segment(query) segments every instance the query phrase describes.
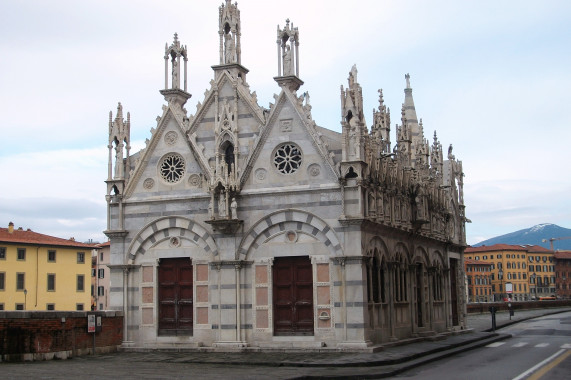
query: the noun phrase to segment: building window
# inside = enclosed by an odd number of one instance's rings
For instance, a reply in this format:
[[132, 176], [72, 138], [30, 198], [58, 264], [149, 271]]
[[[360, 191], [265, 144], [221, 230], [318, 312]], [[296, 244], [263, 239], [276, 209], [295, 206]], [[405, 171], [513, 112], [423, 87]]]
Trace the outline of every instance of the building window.
[[55, 274], [48, 274], [47, 277], [47, 291], [55, 291]]
[[104, 287], [102, 286], [98, 286], [98, 296], [104, 296]]
[[54, 311], [55, 309], [55, 304], [47, 304], [46, 306], [46, 310], [50, 311]]
[[103, 269], [98, 269], [98, 278], [103, 279], [105, 274], [105, 270]]
[[6, 247], [0, 247], [0, 260], [5, 260], [6, 258]]
[[16, 280], [16, 290], [20, 290], [23, 291], [25, 288], [25, 273], [17, 273]]
[[5, 272], [0, 272], [0, 291], [4, 291], [5, 289]]
[[103, 310], [104, 308], [103, 309], [103, 305], [101, 302], [99, 305], [99, 310]]
[[291, 174], [295, 172], [300, 168], [302, 161], [302, 157], [301, 150], [294, 144], [290, 143], [286, 143], [279, 146], [274, 153], [274, 157], [273, 161], [276, 168], [283, 174]]
[[100, 261], [101, 263], [104, 259], [104, 252], [100, 252]]
[[0, 311], [3, 311], [4, 309], [4, 303], [0, 303]]
[[24, 310], [24, 304], [20, 303], [16, 303], [15, 306], [15, 310]]
[[26, 258], [26, 249], [24, 248], [18, 248], [17, 251], [17, 260], [24, 261]]
[[77, 263], [85, 263], [85, 253], [83, 252], [77, 252]]
[[93, 268], [91, 270], [91, 277], [95, 277], [96, 275], [96, 270], [97, 269]]
[[175, 153], [171, 153], [163, 157], [159, 164], [159, 170], [160, 174], [164, 181], [168, 183], [176, 183], [180, 181], [184, 175], [186, 166], [184, 158], [179, 154]]
[[83, 311], [84, 309], [84, 305], [79, 303], [77, 304], [76, 305], [76, 311]]
[[77, 275], [76, 290], [76, 291], [81, 292], [85, 291], [84, 290], [84, 275]]
[[48, 262], [55, 262], [56, 260], [56, 251], [54, 250], [49, 250], [48, 253]]

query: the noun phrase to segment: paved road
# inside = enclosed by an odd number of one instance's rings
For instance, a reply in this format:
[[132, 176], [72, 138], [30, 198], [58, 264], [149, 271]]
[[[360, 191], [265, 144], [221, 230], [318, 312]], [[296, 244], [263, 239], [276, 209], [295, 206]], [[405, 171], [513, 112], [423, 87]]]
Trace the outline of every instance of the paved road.
[[[444, 373], [448, 378], [461, 379], [523, 379], [532, 376], [539, 379], [542, 374], [544, 379], [555, 380], [565, 380], [571, 378], [571, 372], [564, 370], [571, 368], [571, 311], [521, 322], [505, 328], [502, 332], [511, 334], [512, 338], [492, 343], [480, 348], [431, 364], [407, 371], [396, 377], [406, 379], [441, 380]], [[555, 371], [550, 370], [549, 365], [555, 365]]]

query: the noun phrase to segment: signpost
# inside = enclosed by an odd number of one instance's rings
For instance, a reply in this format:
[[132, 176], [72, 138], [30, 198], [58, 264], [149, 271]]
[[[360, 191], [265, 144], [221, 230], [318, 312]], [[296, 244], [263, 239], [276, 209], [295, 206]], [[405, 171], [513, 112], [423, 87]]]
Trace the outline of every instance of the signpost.
[[89, 314], [87, 315], [88, 321], [88, 331], [86, 332], [94, 334], [93, 335], [93, 355], [95, 355], [96, 349], [96, 332], [100, 332], [102, 329], [102, 318], [101, 316], [97, 316], [94, 314]]

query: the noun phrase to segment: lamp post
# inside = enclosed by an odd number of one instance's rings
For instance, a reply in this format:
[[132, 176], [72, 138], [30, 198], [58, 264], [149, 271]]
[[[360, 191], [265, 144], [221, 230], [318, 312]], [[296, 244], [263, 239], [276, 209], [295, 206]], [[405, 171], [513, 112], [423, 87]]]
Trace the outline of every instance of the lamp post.
[[500, 267], [498, 274], [498, 276], [500, 280], [500, 301], [503, 301], [503, 271]]

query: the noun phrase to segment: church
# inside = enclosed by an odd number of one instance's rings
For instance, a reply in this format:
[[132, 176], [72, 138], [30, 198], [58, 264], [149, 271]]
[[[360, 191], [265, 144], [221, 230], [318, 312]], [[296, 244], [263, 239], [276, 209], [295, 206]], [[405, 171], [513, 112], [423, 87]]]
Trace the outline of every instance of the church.
[[321, 349], [360, 350], [405, 339], [455, 333], [466, 328], [463, 252], [466, 246], [462, 164], [448, 147], [447, 157], [435, 133], [432, 142], [425, 138], [422, 123], [417, 117], [408, 73], [400, 118], [391, 143], [391, 117], [380, 90], [379, 105], [373, 112], [371, 125], [366, 125], [361, 88], [356, 67], [350, 68], [346, 86], [341, 86], [340, 103], [330, 106], [341, 114], [339, 132], [316, 125], [307, 93], [301, 93], [299, 31], [289, 20], [277, 30], [276, 94], [269, 108], [261, 107], [247, 80], [248, 69], [241, 62], [241, 19], [237, 4], [227, 0], [219, 8], [219, 61], [213, 67], [213, 78], [194, 116], [183, 107], [192, 94], [187, 92], [188, 51], [175, 33], [173, 43], [165, 45], [164, 104], [143, 150], [130, 152], [130, 116], [119, 103], [115, 115], [109, 114], [106, 235], [110, 238], [111, 265], [110, 309], [124, 311], [123, 348], [196, 348], [226, 350], [272, 349]]

